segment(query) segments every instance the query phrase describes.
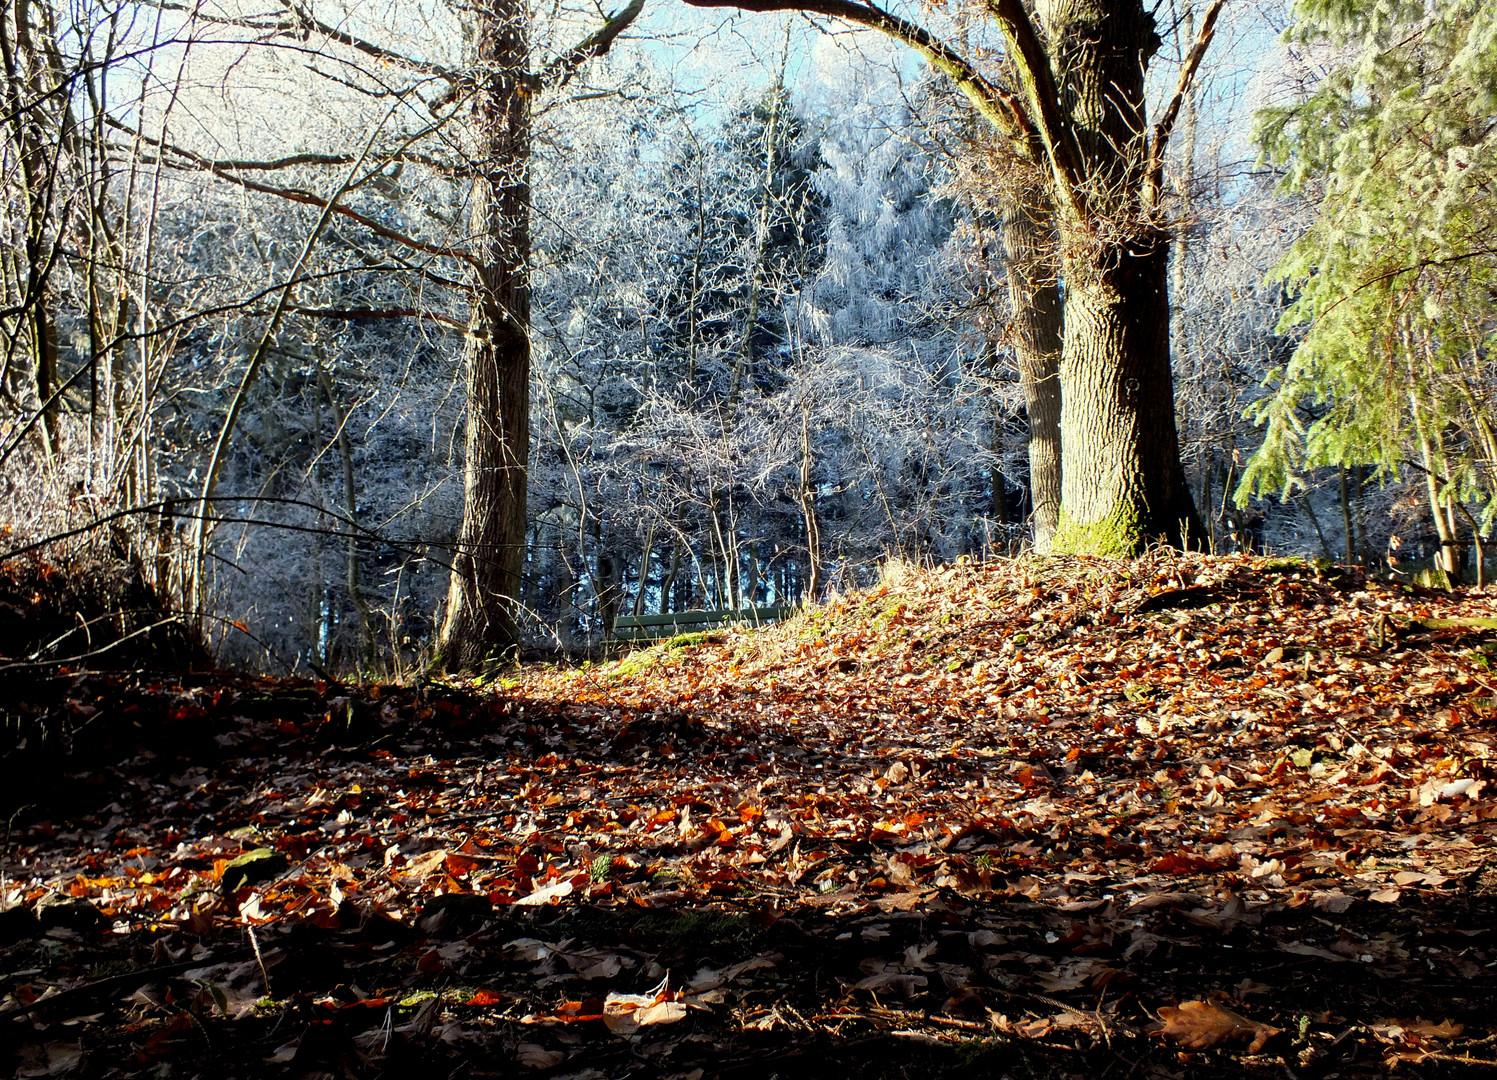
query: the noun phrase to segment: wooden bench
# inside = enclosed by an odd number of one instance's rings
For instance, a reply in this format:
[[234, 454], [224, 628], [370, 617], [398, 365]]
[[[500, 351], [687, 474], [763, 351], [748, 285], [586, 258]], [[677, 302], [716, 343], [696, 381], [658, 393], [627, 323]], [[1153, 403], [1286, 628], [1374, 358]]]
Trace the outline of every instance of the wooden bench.
[[613, 640], [630, 642], [660, 640], [686, 633], [699, 632], [726, 625], [762, 626], [780, 621], [793, 615], [797, 608], [785, 606], [716, 610], [697, 610], [638, 616], [619, 616], [613, 624]]

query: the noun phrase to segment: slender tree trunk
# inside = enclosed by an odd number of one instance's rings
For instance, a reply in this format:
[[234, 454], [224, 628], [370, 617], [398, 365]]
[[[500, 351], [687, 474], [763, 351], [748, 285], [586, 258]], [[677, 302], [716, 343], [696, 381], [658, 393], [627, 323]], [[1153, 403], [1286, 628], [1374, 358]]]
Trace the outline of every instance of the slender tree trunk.
[[47, 9], [43, 6], [39, 25], [33, 25], [31, 0], [17, 0], [11, 12], [0, 11], [0, 54], [4, 67], [3, 101], [8, 113], [6, 133], [12, 144], [24, 217], [25, 283], [21, 296], [26, 330], [24, 336], [30, 347], [31, 375], [41, 412], [44, 448], [51, 457], [60, 452], [59, 402], [49, 400], [58, 382], [58, 343], [50, 276], [59, 255], [61, 215], [66, 209], [60, 190], [66, 104], [58, 116], [57, 146], [49, 146], [51, 116], [44, 107], [61, 75], [52, 70], [37, 35], [50, 34]]
[[1302, 492], [1300, 496], [1301, 505], [1312, 525], [1319, 541], [1324, 558], [1328, 563], [1334, 561], [1334, 556], [1307, 493]]
[[555, 599], [558, 628], [557, 638], [564, 647], [571, 647], [579, 637], [576, 632], [579, 628], [577, 597], [578, 591], [578, 574], [572, 562], [558, 547], [553, 549], [552, 556], [559, 569], [556, 574], [557, 584]]
[[602, 523], [594, 519], [593, 536], [595, 556], [591, 579], [599, 617], [605, 638], [611, 638], [622, 593], [622, 583], [619, 578], [623, 560], [615, 560], [609, 544], [605, 540]]
[[727, 423], [732, 424], [745, 374], [752, 375], [754, 339], [757, 335], [774, 203], [774, 181], [782, 109], [784, 104], [784, 77], [788, 59], [789, 34], [787, 25], [786, 43], [775, 84], [771, 88], [769, 110], [763, 135], [764, 166], [754, 236], [753, 263], [750, 269], [750, 287], [743, 336], [733, 366], [728, 397]]
[[1028, 447], [1034, 548], [1041, 555], [1050, 552], [1059, 518], [1062, 494], [1061, 384], [1059, 374], [1062, 345], [1063, 312], [1056, 261], [1053, 208], [1037, 183], [1004, 198], [1002, 234], [1012, 317], [1016, 331], [1014, 345], [1030, 432]]
[[1203, 520], [1203, 540], [1205, 548], [1213, 554], [1217, 552], [1216, 531], [1216, 519], [1212, 511], [1215, 499], [1214, 492], [1214, 475], [1216, 467], [1216, 452], [1214, 446], [1208, 446], [1205, 451], [1204, 467], [1202, 471], [1202, 486], [1200, 499], [1197, 504]]
[[[1010, 518], [1005, 476], [1000, 466], [1003, 448], [1004, 415], [1001, 409], [995, 407], [991, 419], [991, 428], [989, 442], [989, 449], [992, 466], [990, 475], [988, 517], [991, 521], [1003, 525], [1008, 525]], [[987, 542], [992, 543], [991, 535]]]
[[651, 520], [643, 546], [638, 577], [638, 586], [632, 608], [632, 615], [637, 618], [643, 615], [657, 523]]
[[527, 531], [525, 571], [521, 586], [521, 600], [526, 607], [534, 612], [539, 622], [545, 623], [553, 613], [548, 606], [551, 584], [548, 576], [551, 570], [549, 560], [545, 559], [541, 543], [543, 524], [539, 521], [531, 521]]
[[812, 442], [809, 429], [809, 410], [803, 410], [802, 419], [800, 476], [797, 491], [797, 498], [800, 505], [806, 537], [807, 562], [809, 571], [809, 580], [805, 594], [800, 599], [807, 603], [814, 603], [821, 589], [822, 567], [818, 517], [816, 507], [816, 489], [813, 481], [814, 459]]
[[472, 119], [480, 147], [480, 174], [474, 185], [472, 219], [478, 265], [470, 323], [466, 378], [467, 416], [464, 509], [444, 618], [438, 641], [438, 660], [447, 670], [473, 670], [519, 644], [518, 612], [524, 553], [529, 444], [530, 296], [528, 277], [530, 198], [528, 167], [530, 140], [528, 97], [524, 87], [527, 56], [521, 0], [492, 0], [476, 11], [480, 83], [473, 98]]
[[[1177, 358], [1194, 359], [1189, 348], [1183, 301], [1187, 287], [1187, 273], [1192, 225], [1192, 205], [1194, 181], [1194, 161], [1198, 122], [1195, 90], [1193, 86], [1184, 98], [1178, 128], [1180, 150], [1177, 195], [1179, 206], [1173, 240], [1170, 283], [1173, 303], [1171, 314], [1172, 351]], [[1182, 55], [1189, 49], [1196, 32], [1195, 0], [1186, 0], [1175, 35], [1176, 50]], [[1210, 498], [1202, 500], [1201, 511], [1209, 516], [1211, 503]]]
[[761, 566], [758, 542], [754, 542], [746, 546], [745, 555], [747, 562], [747, 583], [744, 589], [743, 602], [744, 606], [751, 608], [757, 603], [761, 584]]
[[1360, 560], [1363, 566], [1372, 567], [1372, 553], [1367, 526], [1364, 496], [1364, 467], [1360, 465], [1353, 467], [1354, 495], [1357, 508], [1355, 518], [1359, 536]]
[[673, 592], [677, 582], [679, 572], [682, 549], [682, 541], [678, 533], [674, 539], [668, 568], [662, 581], [660, 593], [659, 614], [669, 613], [672, 609]]
[[358, 672], [361, 677], [373, 671], [376, 655], [370, 610], [362, 589], [356, 529], [358, 517], [357, 504], [357, 489], [350, 438], [347, 429], [347, 417], [338, 400], [330, 377], [322, 364], [318, 362], [316, 369], [319, 382], [333, 415], [342, 473], [347, 521], [341, 528], [346, 532], [346, 588], [358, 618], [359, 652]]
[[1356, 565], [1356, 552], [1354, 520], [1350, 499], [1350, 489], [1348, 479], [1348, 468], [1341, 465], [1338, 469], [1340, 496], [1345, 537], [1345, 552], [1347, 566]]
[[1442, 575], [1447, 589], [1455, 582], [1458, 569], [1456, 536], [1446, 515], [1440, 484], [1443, 473], [1442, 464], [1436, 457], [1429, 434], [1424, 422], [1422, 409], [1416, 391], [1410, 390], [1409, 395], [1411, 408], [1421, 452], [1427, 499], [1440, 547], [1434, 561], [1436, 570]]

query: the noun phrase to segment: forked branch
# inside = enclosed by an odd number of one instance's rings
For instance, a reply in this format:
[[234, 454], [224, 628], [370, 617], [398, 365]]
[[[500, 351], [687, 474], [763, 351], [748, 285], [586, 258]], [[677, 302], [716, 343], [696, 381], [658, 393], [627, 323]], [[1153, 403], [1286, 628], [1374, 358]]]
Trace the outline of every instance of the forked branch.
[[1020, 97], [1011, 90], [988, 79], [971, 62], [924, 28], [870, 4], [843, 0], [684, 0], [691, 6], [716, 8], [729, 7], [755, 12], [794, 11], [840, 19], [876, 30], [914, 49], [950, 78], [975, 106], [978, 112], [1013, 143], [1017, 152], [1026, 159], [1040, 164], [1045, 145], [1044, 139]]
[[1215, 25], [1226, 0], [1214, 0], [1205, 13], [1195, 41], [1184, 59], [1174, 94], [1159, 119], [1153, 126], [1147, 152], [1147, 166], [1144, 197], [1146, 206], [1156, 206], [1162, 189], [1164, 154], [1180, 112], [1188, 95], [1200, 64], [1214, 36]]

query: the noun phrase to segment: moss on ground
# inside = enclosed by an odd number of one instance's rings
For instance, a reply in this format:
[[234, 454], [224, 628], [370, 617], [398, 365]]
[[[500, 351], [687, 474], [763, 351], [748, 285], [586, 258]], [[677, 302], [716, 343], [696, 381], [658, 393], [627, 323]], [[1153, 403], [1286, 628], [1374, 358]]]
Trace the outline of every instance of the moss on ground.
[[617, 677], [626, 678], [645, 672], [661, 664], [681, 657], [687, 649], [710, 643], [709, 632], [690, 632], [673, 636], [630, 654], [619, 661], [610, 673]]

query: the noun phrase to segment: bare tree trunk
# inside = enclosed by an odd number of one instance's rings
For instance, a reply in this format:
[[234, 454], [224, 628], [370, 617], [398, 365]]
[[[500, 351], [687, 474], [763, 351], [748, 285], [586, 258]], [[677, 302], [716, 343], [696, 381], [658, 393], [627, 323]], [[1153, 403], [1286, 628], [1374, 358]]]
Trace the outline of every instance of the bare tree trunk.
[[[54, 119], [45, 108], [61, 81], [38, 35], [52, 35], [50, 12], [43, 4], [35, 21], [30, 0], [17, 0], [10, 12], [0, 10], [0, 58], [4, 64], [3, 99], [7, 114], [6, 133], [13, 146], [24, 211], [25, 282], [19, 298], [25, 332], [14, 335], [26, 340], [30, 353], [31, 376], [41, 412], [44, 447], [50, 456], [60, 452], [59, 402], [52, 398], [58, 382], [58, 342], [50, 275], [57, 264], [68, 201], [61, 190], [63, 154], [70, 127], [69, 107], [65, 98]], [[54, 133], [46, 129], [56, 120], [55, 142], [48, 144]]]
[[991, 420], [992, 424], [989, 442], [989, 449], [992, 465], [989, 482], [989, 493], [988, 518], [992, 521], [1005, 525], [1009, 523], [1010, 518], [1004, 473], [1000, 467], [1003, 439], [1002, 411], [995, 409]]
[[806, 536], [807, 558], [809, 577], [803, 599], [806, 603], [814, 603], [820, 591], [822, 580], [822, 565], [819, 534], [819, 524], [816, 509], [816, 492], [813, 483], [814, 460], [812, 454], [812, 443], [809, 431], [809, 411], [802, 411], [800, 482], [797, 488], [797, 497], [801, 509]]
[[1028, 448], [1034, 546], [1040, 555], [1050, 552], [1059, 518], [1062, 494], [1061, 387], [1059, 371], [1062, 348], [1063, 313], [1056, 261], [1053, 209], [1039, 184], [1032, 184], [1004, 199], [1002, 232], [1010, 304], [1016, 333], [1014, 345], [1029, 426]]
[[315, 365], [319, 382], [333, 415], [344, 484], [345, 513], [348, 520], [343, 527], [347, 533], [345, 557], [345, 580], [348, 593], [358, 619], [359, 645], [359, 672], [361, 676], [372, 671], [375, 659], [375, 646], [369, 608], [361, 587], [360, 562], [357, 543], [357, 491], [350, 438], [347, 431], [347, 417], [337, 399], [332, 380], [320, 362]]
[[1458, 553], [1456, 534], [1449, 519], [1441, 490], [1442, 464], [1436, 457], [1424, 420], [1420, 402], [1416, 391], [1410, 389], [1409, 398], [1417, 436], [1420, 446], [1427, 497], [1440, 547], [1435, 559], [1435, 568], [1443, 577], [1446, 588], [1453, 584], [1458, 573]]
[[605, 638], [611, 638], [618, 613], [618, 605], [622, 591], [622, 584], [618, 577], [622, 560], [615, 560], [609, 545], [605, 542], [602, 523], [594, 518], [593, 536], [595, 553], [594, 570], [591, 576], [595, 600]]
[[770, 235], [770, 226], [775, 196], [774, 187], [775, 169], [782, 109], [784, 105], [784, 75], [788, 61], [789, 31], [787, 23], [786, 42], [775, 84], [771, 87], [769, 113], [763, 135], [764, 166], [754, 235], [753, 264], [750, 270], [750, 287], [744, 331], [731, 374], [728, 402], [727, 424], [732, 425], [744, 377], [752, 372], [754, 339], [757, 334]]
[[1343, 465], [1338, 467], [1340, 498], [1345, 536], [1345, 552], [1347, 566], [1353, 566], [1356, 562], [1356, 551], [1353, 513], [1351, 509], [1347, 468]]
[[1300, 498], [1301, 505], [1306, 515], [1309, 519], [1315, 531], [1320, 544], [1323, 556], [1328, 563], [1334, 561], [1334, 556], [1320, 524], [1311, 502], [1307, 493], [1302, 492]]
[[662, 581], [658, 614], [668, 614], [672, 609], [673, 591], [676, 585], [679, 573], [682, 544], [680, 535], [678, 533], [674, 538], [668, 569]]
[[646, 597], [646, 593], [653, 550], [657, 521], [651, 520], [644, 543], [640, 563], [638, 588], [634, 600], [632, 611], [632, 615], [637, 618], [643, 614]]
[[[1174, 354], [1180, 356], [1188, 352], [1182, 302], [1187, 286], [1187, 265], [1189, 252], [1194, 176], [1194, 161], [1198, 122], [1195, 92], [1193, 86], [1184, 99], [1179, 123], [1180, 139], [1180, 157], [1178, 191], [1180, 210], [1174, 237], [1174, 248], [1171, 266], [1171, 292], [1174, 303], [1172, 311], [1172, 341]], [[1195, 0], [1186, 0], [1180, 22], [1176, 29], [1176, 48], [1183, 55], [1196, 35]], [[1203, 503], [1203, 511], [1209, 513], [1210, 502]]]
[[443, 622], [438, 635], [437, 662], [449, 671], [476, 670], [493, 657], [514, 651], [520, 643], [519, 619], [525, 552], [530, 431], [531, 299], [528, 271], [530, 252], [530, 95], [541, 85], [564, 85], [581, 63], [605, 53], [642, 10], [644, 0], [634, 0], [536, 76], [528, 70], [524, 0], [484, 0], [473, 7], [476, 64], [470, 116], [478, 152], [471, 213], [475, 275], [466, 366], [467, 412], [464, 505]]
[[530, 202], [528, 175], [530, 120], [525, 82], [527, 53], [520, 0], [494, 0], [476, 9], [479, 81], [473, 100], [472, 119], [480, 150], [479, 175], [474, 185], [472, 220], [478, 266], [470, 322], [466, 377], [467, 413], [464, 507], [445, 613], [438, 640], [438, 661], [446, 670], [472, 670], [519, 644], [518, 612], [524, 553], [529, 444], [530, 292], [528, 277]]

